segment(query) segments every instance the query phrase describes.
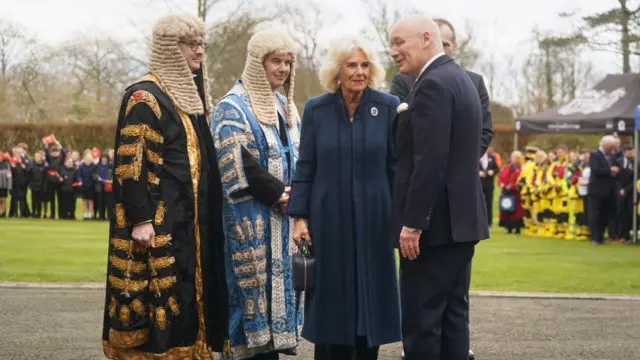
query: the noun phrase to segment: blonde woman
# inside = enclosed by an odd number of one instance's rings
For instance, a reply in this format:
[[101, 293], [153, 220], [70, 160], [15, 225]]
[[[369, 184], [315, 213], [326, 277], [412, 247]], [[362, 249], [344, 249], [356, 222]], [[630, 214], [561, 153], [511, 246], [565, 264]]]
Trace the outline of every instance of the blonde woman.
[[315, 289], [306, 292], [304, 337], [316, 344], [315, 359], [377, 359], [379, 345], [400, 341], [400, 313], [394, 253], [390, 231], [391, 192], [395, 169], [393, 126], [399, 104], [399, 98], [374, 90], [384, 79], [385, 74], [372, 49], [354, 38], [334, 43], [320, 72], [320, 79], [327, 92], [306, 102], [302, 122], [300, 151], [287, 211], [294, 219], [294, 240], [299, 243], [303, 237], [310, 242], [317, 261]]

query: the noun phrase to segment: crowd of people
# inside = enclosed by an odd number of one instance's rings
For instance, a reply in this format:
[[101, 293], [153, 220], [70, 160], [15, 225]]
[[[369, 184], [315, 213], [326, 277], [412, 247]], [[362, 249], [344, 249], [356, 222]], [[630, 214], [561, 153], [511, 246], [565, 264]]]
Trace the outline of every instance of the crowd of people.
[[[632, 225], [637, 212], [633, 207], [633, 192], [637, 190], [633, 183], [633, 165], [636, 152], [632, 147], [621, 148], [620, 138], [609, 135], [602, 137], [598, 150], [587, 152], [572, 151], [563, 145], [558, 146], [555, 150], [546, 152], [534, 146], [526, 146], [524, 154], [518, 151], [512, 152], [509, 164], [499, 170], [489, 151], [485, 156], [488, 160], [485, 165], [481, 164], [480, 176], [491, 180], [483, 181], [484, 192], [493, 191], [493, 177], [497, 177], [497, 185], [501, 190], [499, 205], [500, 209], [500, 223], [508, 232], [530, 236], [571, 240], [589, 240], [595, 245], [605, 243], [605, 229], [608, 242], [623, 243], [631, 242], [633, 232]], [[490, 215], [493, 203], [487, 195], [487, 208]]]
[[[83, 219], [107, 220], [111, 217], [112, 201], [111, 193], [113, 177], [114, 149], [109, 149], [101, 153], [99, 149], [86, 149], [81, 156], [79, 151], [67, 151], [53, 135], [43, 138], [43, 147], [35, 150], [31, 156], [27, 143], [16, 144], [9, 152], [0, 151], [0, 218], [31, 218], [75, 220], [77, 199], [81, 199]], [[26, 201], [29, 194], [31, 202]], [[7, 207], [7, 199], [11, 200]]]
[[[215, 105], [209, 95], [203, 21], [188, 15], [172, 15], [162, 18], [154, 27], [148, 73], [126, 88], [118, 117], [115, 150], [100, 156], [86, 151], [83, 163], [66, 154], [56, 140], [35, 160], [47, 175], [43, 199], [53, 202], [53, 192], [60, 198], [62, 183], [78, 189], [85, 203], [85, 218], [100, 218], [90, 206], [99, 193], [107, 194], [110, 217], [107, 274], [102, 338], [104, 354], [111, 359], [213, 359], [214, 352], [226, 359], [276, 360], [295, 353], [301, 337], [313, 342], [315, 360], [376, 360], [381, 345], [402, 341], [406, 360], [466, 360], [475, 356], [470, 349], [468, 296], [475, 245], [489, 237], [495, 176], [501, 191], [500, 222], [510, 232], [566, 237], [571, 231], [568, 200], [574, 198], [569, 186], [588, 160], [559, 149], [552, 155], [528, 147], [525, 163], [515, 152], [506, 166], [490, 147], [492, 131], [488, 94], [480, 75], [462, 69], [451, 57], [456, 48], [455, 29], [447, 20], [413, 15], [395, 24], [390, 32], [391, 54], [402, 73], [394, 76], [391, 94], [376, 90], [386, 74], [373, 49], [357, 38], [333, 42], [318, 75], [327, 92], [307, 100], [301, 118], [294, 104], [296, 53], [295, 44], [285, 32], [269, 29], [256, 32], [249, 41], [243, 74]], [[23, 195], [38, 173], [20, 145], [7, 160], [17, 200], [23, 206], [9, 215], [29, 215]], [[609, 175], [595, 165], [592, 153], [589, 192], [589, 215], [601, 217], [607, 203], [593, 184], [598, 176], [615, 186], [624, 166], [611, 163]], [[600, 151], [608, 158], [615, 150], [604, 138]], [[401, 254], [399, 278], [393, 249]], [[574, 200], [573, 218], [584, 220]]]

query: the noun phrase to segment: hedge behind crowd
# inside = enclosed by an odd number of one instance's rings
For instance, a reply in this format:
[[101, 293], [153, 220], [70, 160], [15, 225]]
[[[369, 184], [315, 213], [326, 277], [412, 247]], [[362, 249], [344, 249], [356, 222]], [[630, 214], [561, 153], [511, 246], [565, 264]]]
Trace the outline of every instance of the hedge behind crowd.
[[[42, 148], [42, 137], [54, 134], [64, 147], [70, 150], [82, 150], [95, 147], [102, 149], [113, 148], [115, 140], [115, 131], [116, 127], [115, 123], [61, 124], [57, 123], [19, 124], [0, 124], [0, 152], [7, 151], [20, 142], [26, 142], [29, 146], [29, 152], [33, 153], [35, 149]], [[535, 145], [546, 150], [554, 149], [558, 144], [566, 144], [569, 148], [584, 151], [594, 150], [598, 145], [598, 141], [602, 135], [570, 135], [548, 134], [544, 135], [528, 134], [521, 134], [518, 139], [518, 148], [522, 149], [528, 144]], [[494, 136], [491, 144], [498, 153], [508, 157], [513, 148], [514, 142], [514, 129], [512, 124], [494, 124]], [[623, 145], [631, 145], [632, 141], [631, 137], [623, 137]]]
[[81, 151], [88, 148], [97, 147], [101, 149], [114, 148], [116, 124], [105, 123], [101, 124], [97, 123], [83, 124], [53, 124], [39, 123], [37, 124], [0, 124], [0, 152], [6, 151], [10, 151], [12, 147], [21, 142], [26, 143], [29, 147], [29, 153], [33, 153], [37, 149], [43, 148], [42, 138], [52, 134], [59, 140], [62, 146], [70, 150], [77, 150]]

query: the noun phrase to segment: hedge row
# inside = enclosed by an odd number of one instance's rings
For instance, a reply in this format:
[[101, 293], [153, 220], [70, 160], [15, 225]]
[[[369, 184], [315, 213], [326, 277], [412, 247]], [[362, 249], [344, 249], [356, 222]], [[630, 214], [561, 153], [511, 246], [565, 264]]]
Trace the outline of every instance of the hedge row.
[[52, 134], [57, 138], [64, 147], [70, 150], [77, 150], [81, 151], [88, 148], [97, 147], [101, 149], [111, 148], [114, 146], [115, 136], [116, 124], [94, 124], [0, 124], [0, 152], [9, 150], [18, 143], [23, 142], [29, 146], [29, 152], [31, 153], [36, 149], [43, 148], [42, 138]]

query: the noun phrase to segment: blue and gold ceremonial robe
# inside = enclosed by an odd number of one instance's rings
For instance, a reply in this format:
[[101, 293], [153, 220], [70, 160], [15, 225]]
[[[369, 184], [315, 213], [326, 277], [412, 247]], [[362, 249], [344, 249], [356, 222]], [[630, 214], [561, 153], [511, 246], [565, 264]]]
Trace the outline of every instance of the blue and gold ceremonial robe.
[[[225, 262], [229, 295], [229, 333], [233, 359], [243, 359], [262, 353], [275, 351], [293, 353], [297, 345], [303, 320], [302, 296], [293, 291], [291, 268], [291, 258], [295, 247], [292, 243], [292, 221], [276, 206], [268, 206], [258, 201], [249, 192], [249, 183], [243, 162], [243, 147], [272, 176], [289, 186], [298, 154], [300, 124], [297, 116], [293, 127], [281, 126], [286, 132], [287, 146], [283, 146], [278, 127], [264, 125], [257, 120], [252, 110], [251, 101], [241, 81], [237, 81], [231, 90], [222, 98], [213, 111], [211, 129], [217, 151], [217, 159], [221, 172], [223, 192], [223, 226], [226, 237]], [[278, 94], [278, 98], [286, 110], [286, 99]]]

